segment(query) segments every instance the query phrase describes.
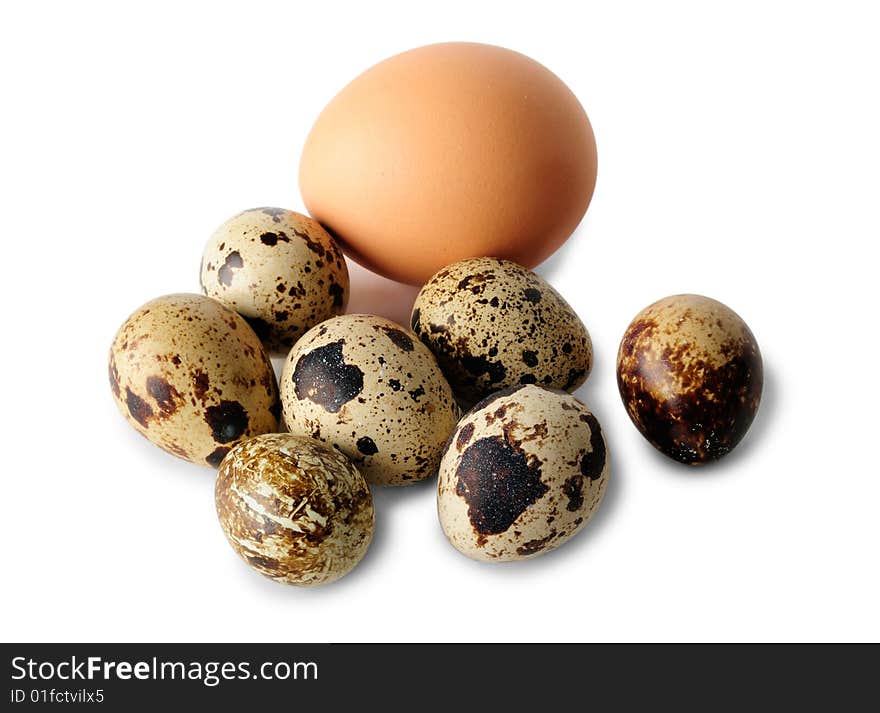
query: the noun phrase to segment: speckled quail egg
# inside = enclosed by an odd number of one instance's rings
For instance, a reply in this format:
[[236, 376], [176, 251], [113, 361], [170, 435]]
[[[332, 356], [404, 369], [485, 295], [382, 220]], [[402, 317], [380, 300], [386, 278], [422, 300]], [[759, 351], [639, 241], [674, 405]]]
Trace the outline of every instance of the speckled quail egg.
[[762, 357], [754, 336], [746, 324], [737, 314], [720, 302], [698, 295], [677, 295], [662, 299], [646, 308], [635, 317], [624, 334], [618, 353], [617, 378], [620, 395], [631, 419], [643, 436], [665, 455], [685, 464], [700, 464], [720, 458], [734, 448], [745, 435], [755, 416], [760, 402], [763, 383]]
[[299, 586], [308, 586], [329, 583], [347, 574], [361, 559], [368, 549], [374, 531], [374, 510], [369, 487], [354, 465], [338, 451], [313, 439], [283, 434], [268, 434], [239, 443], [221, 462], [215, 488], [215, 504], [222, 529], [233, 548], [252, 568], [276, 581]]
[[569, 393], [526, 384], [501, 390], [483, 400], [464, 416], [445, 447], [439, 472], [438, 508], [441, 527], [454, 547], [470, 558], [488, 561], [510, 561], [536, 556], [556, 548], [577, 533], [594, 514], [604, 494], [609, 474], [609, 460], [602, 430], [594, 415]]
[[459, 411], [451, 390], [430, 351], [408, 330], [387, 319], [370, 315], [344, 315], [327, 321], [313, 328], [296, 343], [285, 362], [281, 382], [281, 394], [284, 417], [291, 432], [311, 436], [334, 445], [353, 461], [369, 483], [376, 485], [400, 485], [435, 475], [444, 443], [457, 422]]
[[245, 438], [277, 430], [279, 414], [278, 391], [272, 367], [259, 339], [241, 316], [213, 299], [197, 294], [171, 294], [148, 302], [132, 314], [119, 329], [112, 344], [109, 357], [109, 377], [114, 398], [121, 412], [131, 425], [152, 442], [172, 454], [195, 463], [216, 467], [234, 444]]
[[592, 347], [590, 337], [583, 323], [561, 296], [541, 277], [514, 262], [492, 258], [474, 258], [452, 264], [439, 271], [422, 288], [414, 303], [411, 322], [413, 329], [436, 356], [455, 393], [466, 403], [472, 403], [496, 390], [519, 384], [537, 384], [572, 392], [585, 381], [592, 367]]
[[317, 222], [302, 214], [277, 208], [256, 208], [239, 214], [228, 220], [212, 235], [204, 250], [200, 278], [203, 291], [244, 316], [270, 351], [285, 353], [302, 334], [317, 323], [344, 312], [348, 300], [349, 282], [347, 267], [341, 252], [331, 237]]

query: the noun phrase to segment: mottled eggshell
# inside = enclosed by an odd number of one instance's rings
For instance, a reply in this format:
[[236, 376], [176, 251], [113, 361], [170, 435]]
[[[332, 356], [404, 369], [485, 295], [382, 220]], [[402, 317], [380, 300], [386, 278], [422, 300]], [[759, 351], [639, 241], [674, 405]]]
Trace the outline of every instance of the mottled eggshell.
[[700, 464], [723, 457], [743, 438], [754, 418], [760, 402], [763, 382], [762, 358], [757, 342], [747, 325], [737, 314], [720, 302], [698, 295], [677, 295], [662, 299], [640, 312], [626, 330], [620, 345], [617, 362], [617, 380], [621, 397], [631, 419], [643, 436], [665, 455], [686, 464]]
[[286, 353], [296, 340], [311, 327], [333, 316], [343, 313], [348, 300], [349, 286], [348, 270], [341, 252], [331, 237], [317, 222], [302, 214], [277, 208], [256, 208], [239, 214], [228, 220], [215, 231], [204, 249], [200, 275], [201, 285], [205, 294], [220, 301], [244, 316], [270, 351]]
[[123, 416], [145, 437], [168, 452], [195, 463], [216, 467], [233, 445], [244, 438], [278, 430], [279, 404], [277, 386], [271, 364], [257, 336], [241, 316], [213, 299], [196, 294], [172, 294], [148, 302], [130, 316], [118, 330], [110, 350], [109, 373], [113, 396]]
[[567, 393], [532, 385], [502, 389], [475, 406], [462, 419], [445, 448], [439, 472], [438, 507], [440, 522], [448, 540], [462, 553], [476, 560], [507, 561], [532, 557], [558, 547], [578, 532], [596, 511], [607, 485], [609, 462], [605, 440], [598, 421], [584, 405]]
[[453, 42], [420, 47], [387, 59], [357, 77], [331, 100], [314, 124], [302, 152], [299, 177], [302, 196], [309, 212], [341, 241], [347, 253], [363, 265], [391, 279], [420, 285], [445, 264], [473, 256], [496, 255], [533, 267], [545, 259], [573, 233], [590, 203], [596, 181], [597, 159], [595, 139], [587, 114], [571, 90], [550, 70], [525, 55], [500, 47], [474, 43]]
[[561, 296], [543, 278], [515, 263], [494, 258], [473, 258], [444, 267], [426, 283], [415, 300], [412, 315], [412, 328], [435, 355], [456, 394], [464, 401], [472, 403], [495, 390], [513, 385], [534, 383], [567, 391], [576, 390], [589, 375], [593, 362], [591, 339], [583, 323]]
[[354, 461], [368, 482], [375, 485], [400, 485], [435, 475], [444, 443], [457, 422], [459, 411], [451, 390], [430, 351], [408, 330], [386, 319], [370, 315], [345, 315], [327, 321], [309, 331], [292, 349], [285, 363], [281, 383], [281, 396], [285, 420], [291, 432], [309, 436], [331, 443]]
[[325, 584], [344, 576], [360, 561], [368, 549], [374, 531], [374, 511], [369, 487], [354, 465], [338, 451], [316, 440], [284, 434], [268, 434], [251, 439], [237, 445], [221, 462], [215, 488], [215, 504], [222, 529], [234, 550], [257, 571], [279, 582], [300, 586]]

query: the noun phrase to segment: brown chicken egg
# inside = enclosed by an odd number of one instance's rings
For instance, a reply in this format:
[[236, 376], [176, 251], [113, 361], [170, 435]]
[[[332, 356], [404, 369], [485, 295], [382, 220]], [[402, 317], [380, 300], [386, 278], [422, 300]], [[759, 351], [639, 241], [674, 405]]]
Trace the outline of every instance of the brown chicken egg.
[[309, 213], [337, 236], [348, 255], [368, 268], [394, 280], [420, 285], [444, 265], [469, 257], [489, 255], [510, 259], [530, 268], [547, 258], [573, 233], [590, 203], [596, 181], [596, 146], [589, 118], [571, 90], [552, 72], [527, 56], [500, 47], [473, 43], [445, 43], [418, 48], [387, 59], [364, 72], [336, 95], [316, 120], [306, 142], [300, 163], [300, 189]]
[[744, 321], [724, 304], [704, 296], [684, 294], [663, 298], [638, 314], [626, 330], [618, 351], [617, 380], [621, 397], [631, 419], [643, 436], [665, 455], [685, 464], [700, 464], [720, 458], [731, 451], [745, 435], [757, 412], [761, 397], [763, 381], [762, 357], [754, 336]]

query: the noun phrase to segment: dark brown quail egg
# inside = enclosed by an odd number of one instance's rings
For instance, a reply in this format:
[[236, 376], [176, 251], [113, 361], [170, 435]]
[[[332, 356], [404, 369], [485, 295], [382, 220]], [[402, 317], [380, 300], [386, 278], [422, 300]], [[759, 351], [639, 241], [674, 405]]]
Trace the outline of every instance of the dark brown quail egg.
[[430, 351], [408, 330], [387, 319], [370, 315], [344, 315], [327, 321], [313, 328], [297, 342], [286, 360], [281, 381], [282, 402], [285, 421], [291, 432], [323, 440], [337, 447], [355, 463], [368, 482], [375, 485], [398, 485], [434, 476], [444, 443], [457, 422], [459, 411], [451, 390]]
[[237, 445], [221, 463], [215, 487], [215, 503], [221, 526], [234, 550], [255, 570], [279, 582], [300, 586], [310, 586], [331, 582], [347, 574], [366, 553], [374, 531], [374, 514], [371, 493], [363, 478], [351, 462], [336, 450], [316, 440], [284, 434], [268, 434], [251, 439]]
[[115, 401], [126, 420], [145, 437], [168, 452], [195, 463], [216, 467], [233, 445], [244, 438], [278, 430], [279, 405], [276, 381], [270, 362], [257, 336], [240, 315], [212, 299], [197, 294], [172, 294], [149, 302], [133, 313], [118, 330], [109, 354], [110, 384]]
[[221, 225], [208, 242], [203, 253], [200, 278], [203, 291], [244, 316], [270, 351], [285, 353], [302, 334], [317, 323], [344, 312], [348, 298], [349, 280], [347, 268], [342, 254], [331, 237], [317, 222], [302, 214], [277, 208], [256, 208], [236, 215]]
[[466, 403], [472, 403], [498, 389], [520, 384], [536, 384], [572, 392], [585, 381], [592, 367], [592, 347], [590, 337], [583, 323], [561, 296], [541, 277], [514, 262], [493, 258], [474, 258], [452, 264], [439, 271], [425, 284], [415, 301], [411, 322], [413, 329], [434, 354], [457, 395]]
[[605, 492], [610, 465], [602, 429], [593, 414], [579, 401], [567, 393], [532, 385], [503, 389], [482, 401], [463, 417], [444, 450], [439, 473], [438, 508], [441, 526], [453, 547], [474, 560], [507, 561], [532, 557], [559, 547], [579, 531], [595, 512]]
[[745, 435], [757, 412], [762, 392], [763, 374], [761, 353], [752, 332], [737, 314], [720, 302], [698, 295], [677, 295], [662, 299], [640, 312], [627, 328], [619, 348], [617, 364], [617, 377], [620, 394], [631, 420], [646, 439], [667, 456], [685, 464], [700, 464], [720, 458], [732, 450]]

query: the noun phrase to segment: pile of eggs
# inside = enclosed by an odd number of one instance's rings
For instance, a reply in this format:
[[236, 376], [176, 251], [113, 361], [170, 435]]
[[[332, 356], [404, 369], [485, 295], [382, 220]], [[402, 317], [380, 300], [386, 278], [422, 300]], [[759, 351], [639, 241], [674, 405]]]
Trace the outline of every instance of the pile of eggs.
[[[199, 274], [203, 294], [171, 294], [144, 304], [121, 325], [110, 349], [109, 374], [113, 397], [126, 420], [150, 441], [179, 458], [216, 469], [215, 504], [222, 529], [234, 550], [253, 568], [276, 581], [303, 586], [332, 582], [350, 571], [367, 551], [375, 524], [370, 486], [404, 485], [436, 476], [439, 523], [454, 548], [476, 560], [507, 561], [534, 557], [560, 546], [583, 528], [602, 501], [609, 474], [608, 447], [599, 421], [572, 393], [589, 377], [594, 356], [588, 330], [563, 297], [530, 269], [550, 255], [575, 230], [590, 202], [596, 178], [596, 147], [588, 117], [570, 90], [543, 66], [513, 51], [485, 45], [451, 42], [412, 50], [377, 64], [342, 90], [319, 116], [303, 149], [299, 182], [310, 216], [269, 206], [245, 211], [227, 220], [206, 242]], [[727, 454], [743, 437], [757, 411], [762, 385], [761, 355], [752, 333], [733, 311], [706, 296], [676, 295], [649, 305], [627, 327], [617, 358], [618, 387], [627, 412], [644, 437], [666, 455], [685, 464], [702, 464]], [[344, 254], [385, 277], [421, 286], [407, 327], [375, 315], [346, 314], [350, 282]], [[287, 354], [279, 384], [268, 355]]]

